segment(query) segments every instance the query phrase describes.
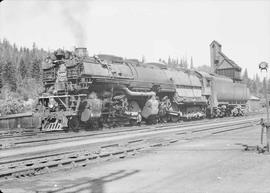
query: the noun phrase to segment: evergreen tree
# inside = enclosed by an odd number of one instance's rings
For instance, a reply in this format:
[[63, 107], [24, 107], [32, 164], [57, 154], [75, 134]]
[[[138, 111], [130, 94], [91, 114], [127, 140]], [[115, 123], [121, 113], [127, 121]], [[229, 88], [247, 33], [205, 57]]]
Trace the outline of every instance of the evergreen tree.
[[248, 79], [248, 75], [247, 68], [245, 68], [243, 76], [243, 78]]
[[143, 64], [145, 61], [145, 56], [143, 55], [141, 60]]
[[37, 59], [34, 59], [32, 63], [32, 67], [31, 72], [32, 78], [33, 78], [38, 81], [41, 79], [41, 61]]
[[21, 59], [19, 65], [19, 73], [22, 79], [26, 78], [28, 73], [26, 72], [28, 72], [27, 69], [26, 65], [23, 59]]
[[2, 70], [3, 84], [8, 86], [12, 91], [15, 91], [16, 89], [16, 68], [14, 64], [10, 61], [6, 61], [4, 65]]
[[261, 82], [258, 74], [256, 73], [255, 77], [255, 81], [254, 79], [256, 86], [256, 93], [255, 91], [256, 95], [259, 95], [260, 92], [263, 93], [263, 86], [262, 82]]
[[248, 84], [249, 82], [248, 74], [247, 69], [248, 68], [245, 68], [244, 73], [242, 77], [244, 83]]
[[194, 69], [193, 62], [193, 57], [191, 57], [190, 64], [190, 69]]
[[267, 93], [270, 93], [270, 79], [268, 79], [267, 82]]
[[167, 64], [168, 62], [168, 66], [171, 66], [172, 64], [171, 57], [169, 56], [168, 60]]
[[188, 67], [188, 63], [186, 59], [187, 58], [181, 58], [180, 63], [180, 67], [187, 69]]
[[[36, 44], [34, 42], [31, 49], [23, 47], [19, 47], [14, 44], [12, 46], [8, 40], [4, 39], [0, 41], [0, 65], [2, 76], [0, 79], [2, 79], [2, 85], [5, 85], [10, 88], [15, 92], [21, 92], [17, 88], [21, 90], [26, 88], [24, 85], [22, 89], [22, 82], [26, 79], [33, 77], [35, 79], [31, 79], [30, 82], [39, 80], [37, 84], [40, 84], [41, 76], [41, 61], [49, 54], [45, 51], [37, 48]], [[26, 92], [27, 94], [31, 95], [31, 92]], [[35, 87], [31, 83], [29, 85]]]
[[255, 81], [252, 81], [251, 88], [250, 86], [250, 91], [255, 94], [258, 95], [258, 90], [257, 85]]
[[198, 66], [196, 69], [196, 70], [205, 72], [210, 73], [212, 72], [212, 70], [211, 66], [205, 65], [201, 65], [203, 66]]
[[3, 80], [2, 75], [2, 66], [0, 61], [0, 89], [1, 89], [3, 85], [2, 80]]

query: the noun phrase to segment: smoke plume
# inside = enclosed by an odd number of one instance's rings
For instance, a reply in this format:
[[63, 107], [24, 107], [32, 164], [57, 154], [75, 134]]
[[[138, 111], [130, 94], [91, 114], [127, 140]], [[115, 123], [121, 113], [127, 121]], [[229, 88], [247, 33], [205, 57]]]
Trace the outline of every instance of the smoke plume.
[[88, 6], [87, 1], [76, 1], [78, 2], [65, 1], [64, 6], [62, 3], [62, 14], [64, 18], [66, 24], [69, 28], [75, 39], [76, 47], [85, 47], [87, 39], [86, 31], [84, 23], [86, 23], [87, 17], [86, 12], [87, 14]]

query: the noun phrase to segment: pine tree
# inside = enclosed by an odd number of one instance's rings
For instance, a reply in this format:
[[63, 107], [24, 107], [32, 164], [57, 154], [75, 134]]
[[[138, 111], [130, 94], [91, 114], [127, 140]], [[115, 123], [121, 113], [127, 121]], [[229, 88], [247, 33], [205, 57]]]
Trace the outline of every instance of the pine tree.
[[210, 73], [212, 73], [212, 69], [211, 66], [205, 65], [201, 65], [203, 66], [198, 66], [196, 69], [196, 70], [205, 72]]
[[250, 90], [251, 92], [256, 94], [257, 96], [258, 94], [258, 89], [257, 85], [255, 81], [252, 81], [252, 82]]
[[187, 69], [188, 67], [188, 63], [186, 57], [185, 57], [181, 59], [181, 64], [180, 64], [182, 68], [183, 68]]
[[246, 67], [243, 75], [243, 78], [246, 78], [247, 80], [248, 76], [247, 68]]
[[1, 89], [3, 85], [2, 80], [3, 80], [2, 75], [2, 66], [0, 61], [0, 89]]
[[22, 79], [26, 78], [28, 73], [26, 65], [23, 59], [21, 59], [19, 63], [19, 66], [18, 70], [20, 75]]
[[190, 64], [190, 69], [194, 69], [193, 62], [193, 57], [191, 57]]
[[143, 55], [141, 60], [143, 64], [145, 61], [145, 56]]
[[171, 58], [169, 55], [168, 62], [167, 61], [169, 67], [170, 66], [171, 66], [172, 63]]
[[247, 69], [246, 67], [244, 73], [242, 77], [244, 83], [248, 84], [249, 81]]
[[259, 95], [260, 92], [263, 91], [263, 85], [260, 81], [259, 75], [256, 73], [255, 80], [254, 79], [256, 86], [256, 93], [255, 91], [256, 95]]
[[12, 91], [15, 91], [16, 89], [16, 68], [14, 64], [10, 61], [6, 61], [4, 65], [2, 70], [3, 84], [8, 86]]
[[267, 92], [269, 95], [270, 91], [270, 79], [268, 79], [267, 82]]
[[41, 79], [41, 61], [37, 59], [34, 59], [32, 63], [32, 67], [31, 72], [32, 78], [33, 78], [38, 81]]

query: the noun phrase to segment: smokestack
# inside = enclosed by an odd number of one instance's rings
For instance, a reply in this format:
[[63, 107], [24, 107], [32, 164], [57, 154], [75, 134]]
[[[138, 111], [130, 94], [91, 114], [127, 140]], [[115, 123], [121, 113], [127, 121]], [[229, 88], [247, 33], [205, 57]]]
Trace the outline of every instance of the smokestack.
[[78, 57], [87, 57], [88, 55], [87, 48], [83, 47], [77, 47], [79, 48], [75, 48], [75, 55]]

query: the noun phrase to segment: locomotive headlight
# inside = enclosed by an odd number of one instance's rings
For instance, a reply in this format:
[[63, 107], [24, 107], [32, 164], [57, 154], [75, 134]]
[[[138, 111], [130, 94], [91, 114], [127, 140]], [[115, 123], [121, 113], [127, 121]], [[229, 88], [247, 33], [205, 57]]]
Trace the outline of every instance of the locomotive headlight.
[[259, 68], [262, 72], [262, 70], [266, 70], [267, 72], [268, 68], [268, 63], [266, 62], [262, 62], [259, 64]]

